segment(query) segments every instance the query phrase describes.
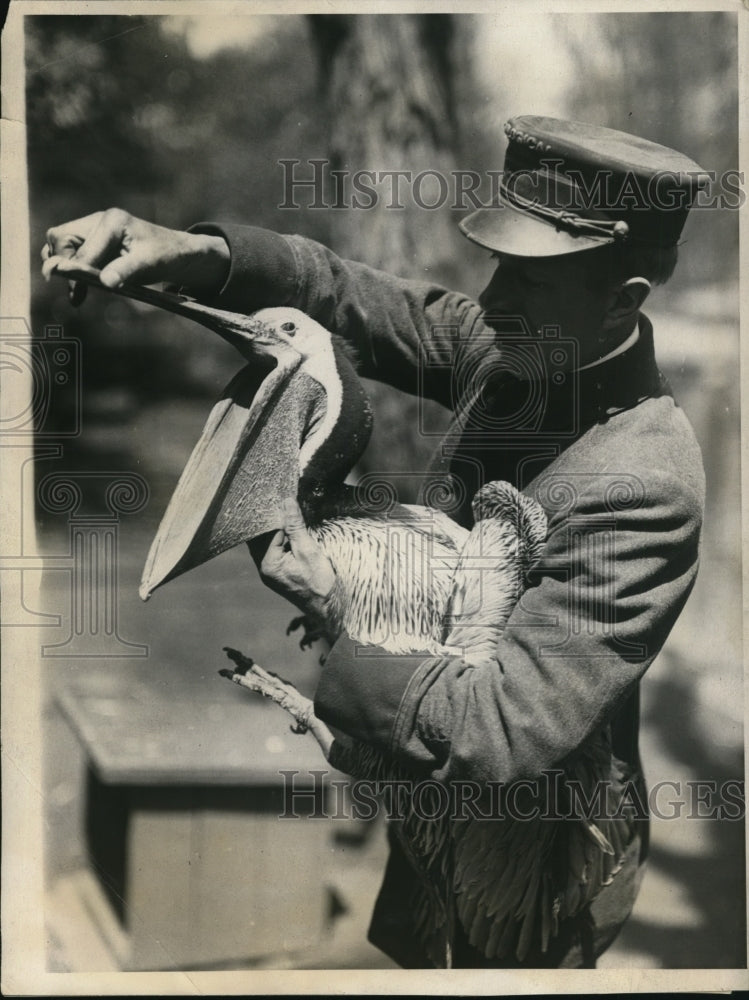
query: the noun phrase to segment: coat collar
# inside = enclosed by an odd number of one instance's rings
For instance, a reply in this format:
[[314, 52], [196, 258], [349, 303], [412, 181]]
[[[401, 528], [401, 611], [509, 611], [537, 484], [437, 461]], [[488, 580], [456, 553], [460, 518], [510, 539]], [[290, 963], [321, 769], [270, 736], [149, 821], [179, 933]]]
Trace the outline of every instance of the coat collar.
[[652, 323], [642, 312], [638, 321], [639, 335], [631, 346], [622, 352], [614, 353], [596, 364], [565, 373], [563, 379], [553, 372], [541, 380], [524, 379], [499, 373], [490, 391], [498, 411], [514, 410], [514, 400], [533, 395], [541, 401], [544, 411], [536, 430], [544, 434], [569, 429], [571, 420], [582, 431], [596, 423], [604, 422], [617, 413], [630, 409], [646, 399], [672, 393], [667, 381], [659, 371], [655, 357]]
[[592, 368], [570, 372], [564, 379], [555, 380], [553, 371], [548, 379], [534, 384], [501, 371], [501, 365], [494, 368], [494, 376], [481, 392], [474, 386], [469, 399], [464, 399], [457, 409], [447, 434], [432, 460], [424, 486], [449, 473], [464, 484], [462, 500], [448, 513], [466, 527], [472, 526], [471, 498], [482, 483], [494, 479], [506, 480], [521, 488], [545, 466], [594, 425], [604, 423], [617, 414], [633, 408], [647, 399], [673, 394], [655, 362], [652, 323], [641, 313], [639, 323], [640, 335], [632, 347]]
[[[646, 399], [672, 394], [669, 384], [658, 368], [655, 357], [652, 323], [643, 313], [639, 316], [639, 337], [630, 348], [594, 366], [577, 372], [577, 387], [581, 409], [580, 416], [583, 427], [596, 422], [603, 422], [617, 413], [630, 409]], [[553, 406], [553, 390], [550, 394], [550, 402]]]

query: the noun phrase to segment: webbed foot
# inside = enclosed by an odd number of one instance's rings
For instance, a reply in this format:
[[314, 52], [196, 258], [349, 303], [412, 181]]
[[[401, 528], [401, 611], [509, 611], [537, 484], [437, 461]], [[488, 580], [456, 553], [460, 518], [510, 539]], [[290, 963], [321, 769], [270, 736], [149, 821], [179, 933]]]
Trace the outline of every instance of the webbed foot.
[[333, 738], [327, 727], [315, 716], [313, 701], [301, 694], [294, 685], [272, 672], [266, 670], [240, 652], [225, 646], [224, 650], [235, 665], [236, 670], [220, 669], [219, 674], [248, 689], [269, 698], [290, 714], [296, 723], [290, 729], [297, 734], [303, 734], [311, 730], [327, 757]]

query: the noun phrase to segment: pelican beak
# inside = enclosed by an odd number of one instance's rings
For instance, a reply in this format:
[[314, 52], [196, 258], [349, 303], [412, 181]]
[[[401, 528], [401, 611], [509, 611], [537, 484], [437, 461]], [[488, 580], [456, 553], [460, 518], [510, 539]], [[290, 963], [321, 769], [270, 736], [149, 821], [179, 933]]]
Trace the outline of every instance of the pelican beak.
[[[236, 376], [212, 411], [201, 436], [183, 472], [148, 555], [139, 593], [145, 601], [158, 586], [240, 543], [282, 527], [281, 501], [298, 493], [301, 445], [308, 431], [320, 421], [327, 411], [327, 396], [323, 383], [301, 370], [305, 353], [288, 344], [297, 327], [291, 313], [310, 323], [298, 310], [284, 310], [291, 333], [281, 324], [279, 336], [277, 310], [261, 310], [250, 317], [208, 306], [187, 296], [136, 285], [126, 284], [106, 291], [163, 308], [193, 320], [213, 330], [253, 363]], [[58, 260], [55, 271], [60, 277], [103, 288], [99, 270], [74, 260]]]
[[299, 452], [306, 430], [326, 406], [325, 392], [321, 384], [300, 370], [301, 356], [295, 352], [279, 352], [276, 367], [259, 373], [257, 362], [243, 369], [228, 386], [219, 402], [214, 406], [198, 442], [182, 474], [147, 557], [139, 593], [145, 601], [157, 587], [238, 544], [282, 527], [281, 500], [297, 495], [299, 476]]

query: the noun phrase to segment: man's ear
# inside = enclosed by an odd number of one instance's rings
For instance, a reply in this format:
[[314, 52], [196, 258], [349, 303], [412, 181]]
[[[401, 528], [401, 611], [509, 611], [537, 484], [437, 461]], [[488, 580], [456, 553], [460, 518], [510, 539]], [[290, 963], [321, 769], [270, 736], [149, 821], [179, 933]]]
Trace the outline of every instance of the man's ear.
[[604, 329], [621, 326], [628, 318], [635, 322], [639, 310], [650, 292], [651, 288], [650, 282], [643, 277], [631, 277], [613, 294], [604, 319]]

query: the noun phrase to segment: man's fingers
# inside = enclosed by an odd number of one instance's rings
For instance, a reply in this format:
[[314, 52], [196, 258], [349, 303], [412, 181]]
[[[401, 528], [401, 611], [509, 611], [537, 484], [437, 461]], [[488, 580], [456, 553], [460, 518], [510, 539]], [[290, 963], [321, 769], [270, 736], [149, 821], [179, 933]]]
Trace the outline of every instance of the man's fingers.
[[[122, 209], [113, 208], [88, 217], [50, 229], [47, 234], [47, 243], [42, 252], [42, 274], [48, 280], [53, 272], [64, 272], [64, 262], [98, 268], [103, 286], [116, 288], [125, 283], [146, 285], [164, 281], [182, 285], [220, 289], [228, 266], [229, 247], [223, 239], [172, 230], [137, 218]], [[85, 292], [72, 290], [73, 301], [77, 301]]]
[[[122, 209], [108, 209], [62, 225], [50, 228], [47, 232], [46, 244], [42, 250], [42, 274], [47, 280], [63, 261], [73, 259], [77, 262], [101, 268], [118, 258], [125, 244], [130, 216]], [[82, 299], [85, 293], [71, 287], [71, 300]], [[120, 283], [112, 280], [112, 284]]]
[[85, 240], [78, 248], [75, 254], [76, 261], [97, 267], [102, 268], [120, 255], [127, 230], [127, 214], [117, 209], [113, 209], [99, 214], [99, 217]]
[[[65, 261], [69, 258], [63, 256], [53, 255], [49, 255], [49, 247], [45, 246], [44, 250], [48, 251], [46, 255], [43, 253], [44, 262], [42, 268], [42, 274], [45, 280], [49, 282], [51, 275], [58, 270], [63, 270], [57, 266]], [[87, 287], [84, 282], [74, 281], [68, 281], [68, 287], [69, 301], [74, 306], [79, 306], [85, 300], [87, 292]]]
[[104, 213], [96, 212], [88, 216], [48, 229], [46, 235], [46, 244], [42, 251], [43, 260], [53, 256], [64, 257], [72, 257], [88, 238], [91, 232], [95, 229]]

